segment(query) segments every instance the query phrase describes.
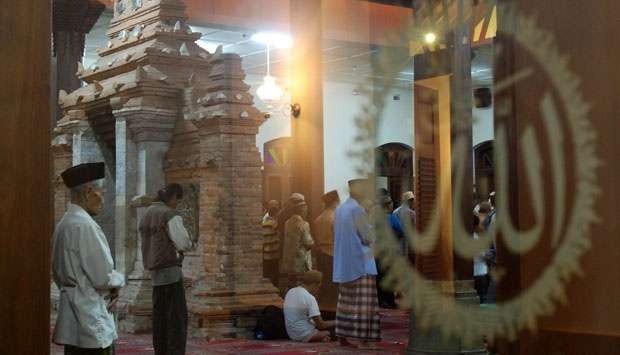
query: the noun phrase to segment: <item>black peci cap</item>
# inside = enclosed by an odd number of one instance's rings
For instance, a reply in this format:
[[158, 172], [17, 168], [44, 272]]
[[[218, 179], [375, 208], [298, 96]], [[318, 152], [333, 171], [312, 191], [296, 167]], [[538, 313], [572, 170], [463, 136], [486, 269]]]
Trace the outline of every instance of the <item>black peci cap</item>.
[[61, 173], [61, 176], [65, 184], [68, 188], [72, 188], [89, 182], [104, 178], [105, 174], [105, 165], [102, 161], [97, 163], [86, 163], [75, 166], [68, 169]]

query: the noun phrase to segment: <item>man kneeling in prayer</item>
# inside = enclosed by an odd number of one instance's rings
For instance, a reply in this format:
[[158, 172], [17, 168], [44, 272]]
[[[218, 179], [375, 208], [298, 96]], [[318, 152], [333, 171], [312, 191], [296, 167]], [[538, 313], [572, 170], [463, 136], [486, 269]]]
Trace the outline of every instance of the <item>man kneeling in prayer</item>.
[[303, 342], [326, 342], [330, 341], [330, 334], [329, 330], [335, 327], [335, 321], [326, 321], [322, 319], [320, 310], [316, 299], [313, 295], [319, 291], [322, 279], [322, 273], [315, 270], [311, 270], [304, 273], [301, 278], [301, 282], [300, 286], [290, 289], [285, 296], [284, 307], [284, 314], [287, 333], [292, 340]]

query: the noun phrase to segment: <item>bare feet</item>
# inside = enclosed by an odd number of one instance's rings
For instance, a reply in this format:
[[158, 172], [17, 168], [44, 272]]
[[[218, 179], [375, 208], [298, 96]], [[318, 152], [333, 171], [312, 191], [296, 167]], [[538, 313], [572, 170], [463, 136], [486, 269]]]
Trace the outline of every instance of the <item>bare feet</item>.
[[354, 347], [355, 345], [350, 342], [345, 338], [344, 337], [340, 337], [339, 340], [341, 346], [347, 346]]
[[312, 336], [308, 341], [309, 342], [328, 342], [332, 339], [330, 339], [330, 335], [328, 331], [315, 331], [315, 332]]

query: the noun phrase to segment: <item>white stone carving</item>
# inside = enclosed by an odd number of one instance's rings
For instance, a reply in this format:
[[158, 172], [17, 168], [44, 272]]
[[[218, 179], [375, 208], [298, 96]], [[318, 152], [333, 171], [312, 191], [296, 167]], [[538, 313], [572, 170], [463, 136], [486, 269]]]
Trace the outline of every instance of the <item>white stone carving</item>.
[[181, 46], [179, 51], [182, 56], [190, 56], [190, 52], [188, 48], [186, 43], [184, 41]]

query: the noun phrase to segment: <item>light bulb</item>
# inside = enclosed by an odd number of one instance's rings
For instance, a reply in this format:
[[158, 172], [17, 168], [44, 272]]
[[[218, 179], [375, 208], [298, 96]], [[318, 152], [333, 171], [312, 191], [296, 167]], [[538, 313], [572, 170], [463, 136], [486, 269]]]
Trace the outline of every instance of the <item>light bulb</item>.
[[277, 85], [275, 81], [275, 77], [268, 75], [264, 77], [263, 84], [258, 87], [257, 92], [257, 96], [263, 101], [267, 103], [279, 100], [283, 95], [283, 90]]
[[430, 32], [424, 35], [424, 39], [427, 44], [433, 44], [436, 40], [436, 36], [434, 33]]

